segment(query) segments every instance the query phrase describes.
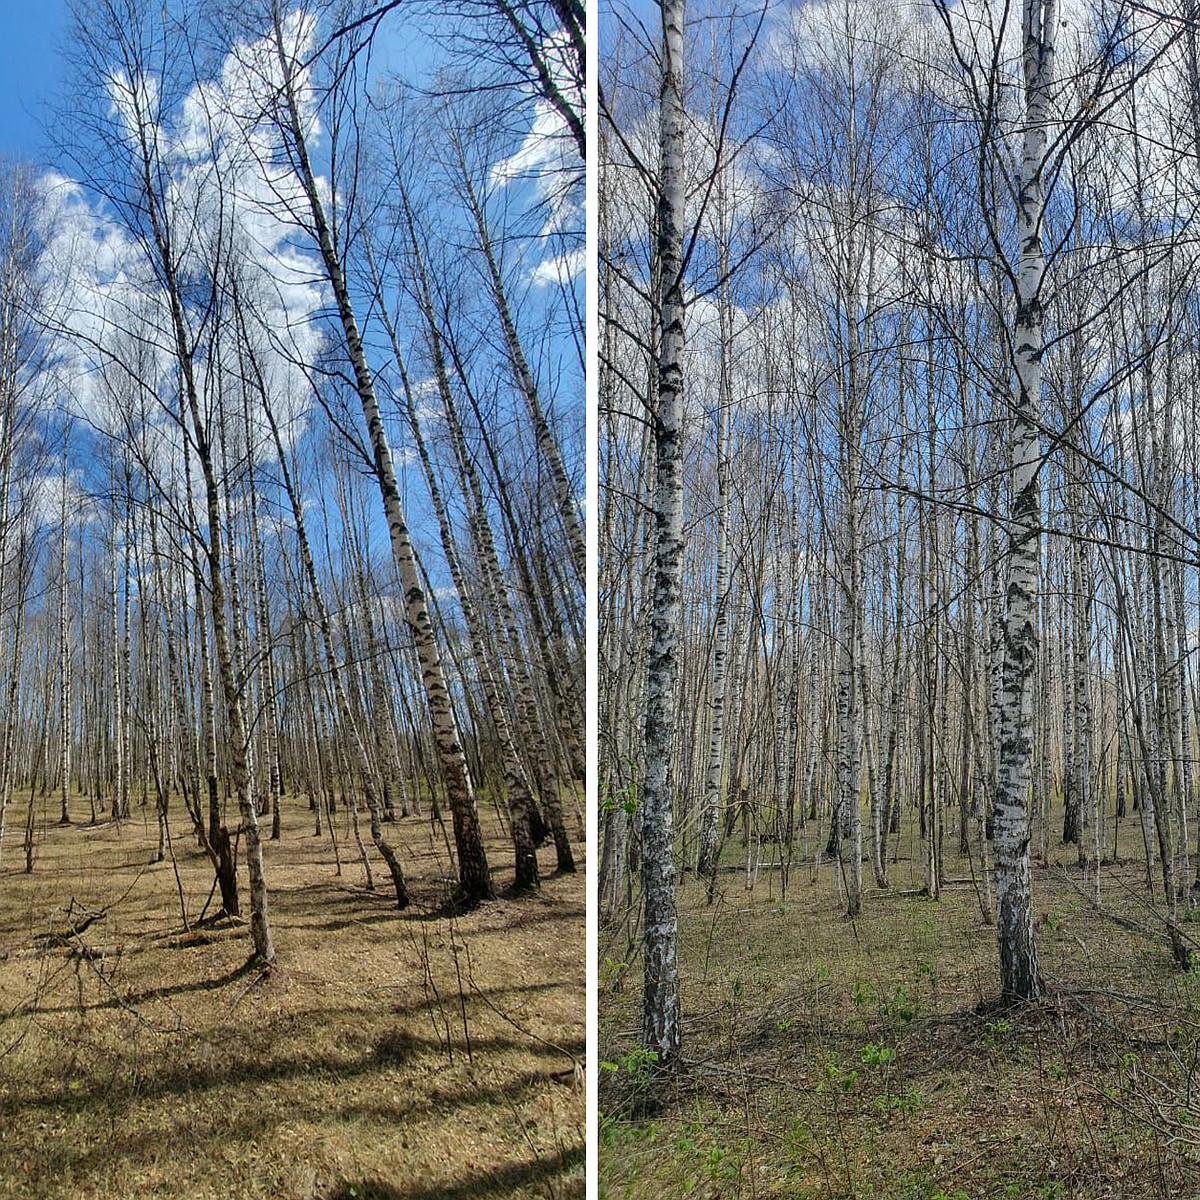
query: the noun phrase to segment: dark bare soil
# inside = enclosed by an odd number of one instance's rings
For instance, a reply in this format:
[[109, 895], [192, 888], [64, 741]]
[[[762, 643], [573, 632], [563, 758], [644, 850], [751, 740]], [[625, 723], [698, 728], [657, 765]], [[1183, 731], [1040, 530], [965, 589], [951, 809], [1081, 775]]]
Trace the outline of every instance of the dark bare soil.
[[[1179, 971], [1162, 933], [1161, 884], [1147, 892], [1140, 837], [1133, 820], [1121, 831], [1121, 863], [1103, 866], [1100, 912], [1073, 848], [1054, 845], [1034, 877], [1040, 957], [1050, 994], [1037, 1007], [999, 1008], [994, 929], [983, 922], [969, 864], [947, 844], [948, 883], [939, 902], [921, 895], [921, 846], [905, 843], [886, 892], [871, 889], [855, 924], [845, 919], [831, 866], [793, 865], [785, 896], [780, 871], [765, 865], [747, 891], [742, 847], [730, 846], [713, 907], [699, 882], [685, 878], [680, 895], [680, 953], [686, 1065], [675, 1092], [649, 1116], [647, 1080], [653, 1068], [637, 1054], [641, 970], [626, 931], [602, 931], [600, 1197], [888, 1198], [892, 1200], [1046, 1200], [1200, 1196], [1200, 970]], [[1184, 904], [1184, 936], [1200, 945], [1200, 911]]]
[[[0, 867], [0, 1197], [124, 1198], [143, 1197], [415, 1200], [436, 1197], [577, 1197], [583, 1194], [584, 1099], [576, 1066], [584, 1060], [584, 875], [550, 877], [537, 897], [498, 900], [459, 916], [445, 905], [452, 882], [445, 845], [424, 820], [409, 818], [391, 827], [416, 903], [399, 913], [380, 863], [372, 893], [344, 829], [339, 879], [328, 838], [315, 838], [302, 802], [285, 816], [283, 839], [266, 847], [271, 913], [280, 962], [269, 975], [249, 965], [249, 929], [231, 920], [197, 922], [213, 880], [207, 862], [187, 836], [175, 836], [173, 862], [153, 864], [156, 834], [137, 814], [131, 822], [42, 828], [33, 875], [24, 874], [19, 828], [6, 836]], [[497, 883], [508, 882], [510, 856], [497, 830], [488, 847]], [[541, 860], [545, 873], [553, 870], [553, 848]]]

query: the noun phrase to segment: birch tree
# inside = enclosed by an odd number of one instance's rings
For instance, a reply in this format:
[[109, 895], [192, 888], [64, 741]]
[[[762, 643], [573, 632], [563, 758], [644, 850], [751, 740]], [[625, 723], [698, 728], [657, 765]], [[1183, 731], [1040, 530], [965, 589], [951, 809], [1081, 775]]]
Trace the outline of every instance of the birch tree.
[[672, 800], [674, 743], [677, 719], [676, 675], [679, 634], [680, 579], [683, 550], [683, 487], [682, 468], [684, 293], [683, 233], [684, 225], [684, 0], [665, 0], [661, 5], [661, 76], [659, 90], [659, 167], [656, 192], [655, 241], [657, 264], [655, 390], [648, 407], [652, 423], [654, 463], [653, 517], [654, 525], [653, 585], [646, 691], [642, 804], [643, 971], [642, 1044], [657, 1055], [660, 1071], [674, 1071], [681, 1046]]

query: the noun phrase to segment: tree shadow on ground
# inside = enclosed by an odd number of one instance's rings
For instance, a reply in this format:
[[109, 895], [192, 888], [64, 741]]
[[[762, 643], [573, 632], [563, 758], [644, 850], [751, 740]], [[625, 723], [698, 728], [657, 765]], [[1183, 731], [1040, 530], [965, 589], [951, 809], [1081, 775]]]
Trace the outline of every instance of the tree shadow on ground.
[[503, 905], [508, 921], [505, 928], [527, 928], [533, 925], [581, 918], [586, 915], [586, 907], [546, 896], [538, 891], [524, 892], [515, 897], [506, 893], [504, 889], [498, 889], [495, 898], [474, 909], [452, 902], [433, 907], [412, 906], [402, 914], [404, 919], [417, 922], [432, 923], [460, 919], [489, 905]]
[[[393, 1030], [366, 1042], [358, 1056], [337, 1063], [330, 1058], [269, 1064], [225, 1063], [223, 1069], [206, 1072], [194, 1065], [156, 1073], [142, 1081], [123, 1080], [115, 1086], [81, 1086], [75, 1079], [55, 1095], [8, 1096], [0, 1100], [0, 1125], [30, 1129], [30, 1113], [40, 1112], [37, 1128], [67, 1130], [82, 1122], [92, 1128], [113, 1121], [113, 1134], [98, 1140], [38, 1135], [19, 1151], [33, 1178], [61, 1174], [78, 1179], [96, 1179], [119, 1161], [125, 1170], [140, 1170], [163, 1157], [163, 1130], [136, 1126], [137, 1107], [164, 1102], [189, 1114], [186, 1126], [177, 1129], [175, 1152], [185, 1145], [193, 1157], [223, 1159], [276, 1139], [281, 1125], [298, 1120], [320, 1124], [334, 1114], [361, 1129], [396, 1128], [430, 1118], [426, 1101], [401, 1089], [395, 1103], [362, 1104], [351, 1099], [353, 1091], [331, 1105], [328, 1086], [383, 1078], [378, 1072], [409, 1069], [420, 1074], [419, 1058], [437, 1049], [430, 1041]], [[333, 1195], [358, 1200], [368, 1197], [432, 1200], [436, 1197], [506, 1196], [539, 1183], [555, 1197], [574, 1194], [551, 1182], [583, 1159], [584, 1149], [580, 1146], [552, 1155], [442, 1187], [420, 1178], [405, 1191], [381, 1180], [345, 1181]], [[438, 1091], [436, 1113], [452, 1128], [456, 1113], [490, 1105], [509, 1113], [555, 1079], [553, 1070], [523, 1072], [492, 1087], [480, 1088], [465, 1078], [455, 1091]], [[244, 1081], [254, 1084], [250, 1090], [223, 1093], [227, 1100], [251, 1094], [257, 1098], [253, 1106], [237, 1102], [226, 1112], [194, 1104], [197, 1092]], [[6, 1195], [4, 1180], [11, 1177], [11, 1148], [0, 1141], [0, 1194]], [[299, 1095], [286, 1086], [302, 1077], [323, 1079], [323, 1086], [311, 1094]]]
[[[115, 1078], [74, 1078], [69, 1086], [48, 1091], [40, 1083], [23, 1088], [14, 1081], [0, 1105], [0, 1119], [23, 1110], [74, 1111], [91, 1106], [99, 1112], [120, 1115], [136, 1102], [164, 1101], [228, 1087], [265, 1087], [301, 1078], [321, 1076], [329, 1080], [351, 1081], [385, 1067], [396, 1068], [424, 1054], [440, 1059], [445, 1055], [444, 1044], [437, 1038], [390, 1029], [381, 1035], [361, 1038], [362, 1048], [358, 1053], [343, 1051], [274, 1053], [271, 1038], [247, 1037], [227, 1040], [228, 1052], [217, 1061], [156, 1062], [154, 1070], [142, 1076], [119, 1076]], [[554, 1050], [532, 1046], [526, 1038], [494, 1035], [471, 1035], [473, 1053], [525, 1051], [555, 1056]], [[313, 1024], [326, 1027], [345, 1012], [328, 1008], [312, 1016]], [[478, 1088], [453, 1099], [456, 1104], [473, 1103]], [[575, 1042], [566, 1047], [573, 1054], [582, 1055], [584, 1044]], [[302, 1044], [307, 1038], [294, 1028], [288, 1034]], [[520, 1089], [527, 1083], [519, 1078], [505, 1087]]]
[[95, 1012], [110, 1009], [131, 1009], [138, 1005], [161, 999], [201, 992], [217, 991], [261, 969], [261, 963], [252, 957], [239, 965], [218, 976], [151, 988], [135, 992], [122, 993], [116, 992], [91, 1004], [50, 1005], [36, 1004], [22, 1006], [0, 1015], [0, 1022], [35, 1016]]
[[483, 1200], [488, 1197], [511, 1196], [520, 1189], [546, 1185], [544, 1189], [549, 1196], [583, 1193], [583, 1176], [578, 1179], [578, 1187], [566, 1192], [552, 1186], [552, 1182], [585, 1163], [585, 1151], [582, 1146], [562, 1149], [557, 1154], [524, 1161], [453, 1183], [443, 1183], [424, 1186], [418, 1184], [402, 1188], [379, 1179], [364, 1179], [340, 1182], [323, 1200]]

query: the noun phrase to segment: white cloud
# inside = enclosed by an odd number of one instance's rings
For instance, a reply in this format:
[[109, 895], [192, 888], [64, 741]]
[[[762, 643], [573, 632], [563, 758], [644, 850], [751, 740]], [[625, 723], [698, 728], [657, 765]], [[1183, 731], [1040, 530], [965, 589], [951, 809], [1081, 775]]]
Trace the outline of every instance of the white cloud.
[[[545, 206], [546, 215], [541, 232], [545, 238], [582, 229], [584, 196], [581, 167], [576, 142], [559, 110], [545, 99], [536, 99], [531, 124], [518, 148], [511, 154], [494, 164], [490, 172], [492, 185], [504, 189], [525, 181], [532, 183], [538, 201]], [[541, 51], [555, 86], [573, 111], [582, 112], [583, 100], [578, 82], [571, 68], [571, 49], [567, 34], [557, 30], [542, 40]], [[533, 268], [536, 278], [545, 263]], [[534, 282], [549, 281], [544, 277]]]
[[586, 257], [583, 249], [576, 249], [544, 260], [533, 270], [531, 278], [534, 285], [560, 284], [570, 281], [582, 273], [586, 266]]
[[[218, 283], [229, 287], [236, 268], [239, 308], [286, 441], [299, 434], [311, 395], [308, 370], [324, 347], [318, 316], [325, 302], [320, 273], [298, 219], [307, 204], [270, 111], [282, 77], [272, 38], [238, 44], [224, 59], [217, 78], [193, 85], [175, 112], [160, 113], [157, 80], [114, 72], [108, 86], [114, 112], [132, 135], [146, 128], [167, 185], [162, 207], [170, 224], [177, 274], [187, 281], [205, 280], [219, 262], [227, 274]], [[105, 430], [118, 432], [133, 407], [152, 423], [155, 394], [171, 395], [175, 370], [174, 335], [166, 299], [146, 248], [70, 179], [51, 173], [42, 178], [46, 289], [56, 305], [50, 322], [62, 335], [55, 341], [60, 387], [74, 410]], [[196, 361], [198, 385], [212, 395], [217, 387], [240, 387], [242, 364], [235, 362], [235, 334], [228, 329], [218, 341], [202, 347]], [[312, 47], [316, 18], [295, 11], [285, 18], [283, 36], [289, 53], [304, 58]], [[297, 86], [308, 136], [317, 135], [316, 96], [302, 75]], [[251, 436], [258, 454], [270, 458], [274, 452], [264, 418], [257, 417]], [[200, 329], [200, 313], [189, 313], [194, 328]]]

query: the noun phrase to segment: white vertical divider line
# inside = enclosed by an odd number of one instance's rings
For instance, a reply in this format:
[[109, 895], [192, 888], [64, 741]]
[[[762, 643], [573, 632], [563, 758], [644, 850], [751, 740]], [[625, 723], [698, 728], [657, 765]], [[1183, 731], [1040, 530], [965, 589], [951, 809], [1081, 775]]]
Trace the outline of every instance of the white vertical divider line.
[[598, 607], [598, 432], [599, 356], [598, 257], [598, 0], [586, 0], [585, 119], [587, 162], [586, 172], [585, 279], [586, 326], [585, 357], [586, 434], [585, 441], [586, 599], [586, 772], [585, 795], [586, 853], [586, 1048], [585, 1071], [586, 1107], [586, 1200], [598, 1200], [598, 837]]

